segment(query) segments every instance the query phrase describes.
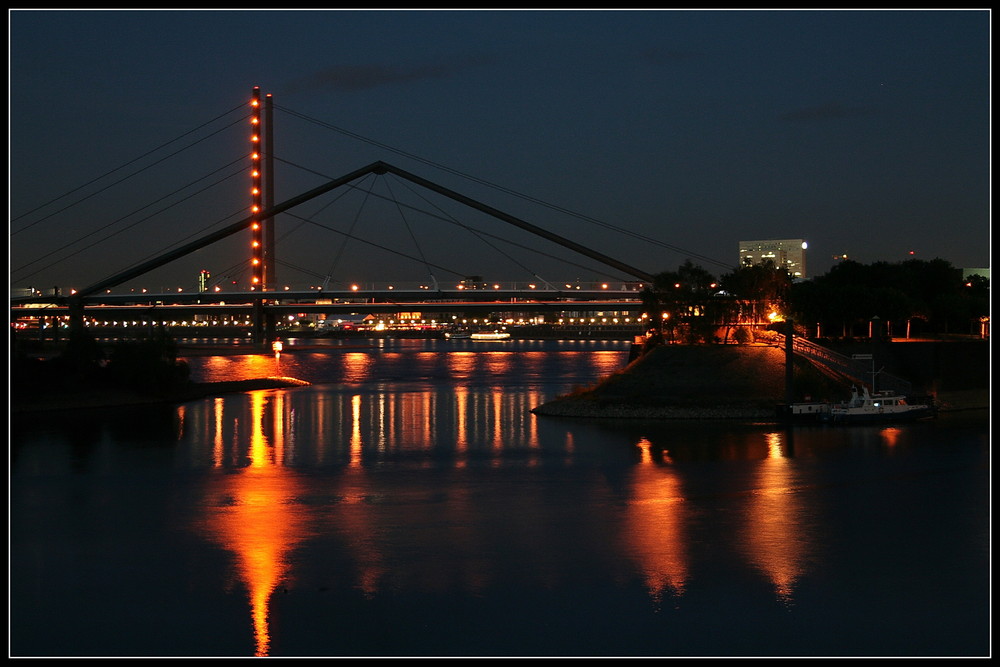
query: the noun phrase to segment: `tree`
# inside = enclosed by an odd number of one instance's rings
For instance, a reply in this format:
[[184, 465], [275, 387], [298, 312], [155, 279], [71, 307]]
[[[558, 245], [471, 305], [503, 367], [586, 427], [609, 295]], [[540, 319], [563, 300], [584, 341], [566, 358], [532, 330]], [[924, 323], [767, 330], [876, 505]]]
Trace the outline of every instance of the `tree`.
[[863, 327], [867, 336], [867, 323], [876, 315], [885, 322], [898, 323], [908, 331], [910, 322], [917, 321], [926, 323], [930, 332], [947, 333], [957, 327], [965, 333], [971, 325], [977, 332], [980, 318], [989, 317], [989, 280], [977, 275], [963, 282], [961, 272], [944, 259], [929, 260], [910, 260], [899, 263], [877, 262], [867, 266], [854, 261], [844, 261], [834, 266], [827, 274], [793, 285], [791, 295], [794, 316], [798, 321], [814, 323], [827, 328], [838, 327], [842, 336], [849, 337]]
[[765, 260], [764, 263], [740, 267], [728, 274], [723, 275], [720, 281], [723, 290], [738, 299], [741, 309], [740, 318], [745, 322], [755, 324], [764, 322], [773, 308], [782, 312], [786, 311], [790, 293], [791, 277], [786, 268], [776, 266], [772, 260]]
[[673, 340], [678, 331], [686, 343], [712, 339], [715, 322], [710, 318], [708, 305], [719, 284], [714, 275], [687, 259], [676, 271], [666, 271], [655, 275], [653, 283], [641, 293], [644, 306], [657, 331], [669, 340]]

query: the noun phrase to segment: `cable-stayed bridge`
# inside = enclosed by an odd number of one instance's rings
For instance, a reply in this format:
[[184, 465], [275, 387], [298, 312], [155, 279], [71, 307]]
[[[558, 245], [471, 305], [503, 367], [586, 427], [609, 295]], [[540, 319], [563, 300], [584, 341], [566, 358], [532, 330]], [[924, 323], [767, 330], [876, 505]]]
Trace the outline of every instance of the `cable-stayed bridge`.
[[[273, 104], [254, 88], [244, 158], [234, 162], [252, 185], [235, 221], [195, 226], [202, 231], [178, 243], [183, 227], [156, 223], [155, 234], [173, 240], [173, 246], [136, 261], [130, 252], [144, 253], [140, 244], [126, 245], [114, 259], [128, 265], [76, 287], [24, 288], [12, 293], [12, 318], [22, 317], [40, 304], [50, 316], [70, 315], [75, 326], [114, 313], [125, 317], [168, 313], [188, 315], [247, 312], [261, 340], [286, 313], [411, 313], [483, 313], [500, 311], [526, 313], [580, 313], [610, 311], [637, 317], [642, 308], [640, 291], [653, 279], [653, 273], [580, 241], [554, 231], [452, 188], [381, 160], [332, 178], [280, 202], [274, 202], [275, 161], [273, 134]], [[450, 213], [421, 194], [423, 205], [405, 203], [389, 185], [389, 196], [378, 195], [368, 180], [391, 177], [411, 191], [428, 193], [520, 235], [521, 242], [487, 232]], [[155, 287], [142, 286], [144, 281], [184, 262], [221, 263], [213, 257], [234, 253], [234, 238], [242, 247], [243, 256], [224, 272], [200, 270], [198, 285], [177, 288]], [[57, 263], [52, 257], [75, 258], [77, 251], [68, 243], [22, 264], [20, 255], [12, 263], [12, 288], [22, 281], [46, 285], [45, 272]], [[75, 242], [99, 250], [121, 232], [145, 221], [145, 206], [83, 235]], [[314, 242], [296, 247], [276, 234], [279, 215], [285, 224], [332, 232], [339, 242]], [[310, 213], [302, 213], [306, 206], [333, 195], [340, 201], [348, 192], [361, 200], [353, 212], [341, 210], [332, 224], [319, 219], [330, 204]], [[475, 239], [501, 256], [501, 271], [517, 277], [499, 279], [468, 251], [459, 236]], [[510, 251], [514, 248], [573, 266], [570, 279], [547, 276]], [[12, 220], [12, 237], [41, 226], [71, 205], [52, 213], [20, 216]], [[361, 208], [372, 208], [377, 201], [384, 209], [374, 226], [375, 240], [356, 234]], [[450, 226], [431, 243], [419, 243], [415, 230], [418, 215]], [[310, 270], [294, 263], [301, 252], [333, 263], [326, 269]], [[423, 268], [419, 278], [389, 276], [405, 262]], [[390, 255], [390, 260], [362, 260], [357, 249], [374, 247]], [[293, 270], [310, 278], [308, 285], [278, 281]], [[340, 278], [339, 260], [354, 260], [353, 278]], [[386, 242], [413, 241], [408, 251], [386, 246]], [[387, 210], [400, 222], [395, 230], [387, 229]], [[561, 259], [539, 248], [544, 246], [564, 253]], [[89, 240], [99, 232], [105, 233], [104, 240]], [[635, 235], [643, 246], [653, 241]]]

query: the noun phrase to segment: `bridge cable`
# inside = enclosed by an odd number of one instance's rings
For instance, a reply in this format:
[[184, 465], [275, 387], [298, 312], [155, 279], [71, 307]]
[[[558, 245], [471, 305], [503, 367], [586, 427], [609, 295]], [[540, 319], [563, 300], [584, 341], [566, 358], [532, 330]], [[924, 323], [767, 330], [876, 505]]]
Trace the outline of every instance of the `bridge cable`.
[[[508, 260], [546, 284], [550, 287], [553, 286], [542, 278], [535, 272], [495, 246], [484, 238], [484, 235], [493, 236], [483, 232], [481, 232], [461, 222], [456, 218], [450, 215], [418, 192], [408, 183], [404, 182], [404, 186], [408, 189], [416, 196], [424, 201], [430, 206], [437, 209], [441, 214], [449, 217], [451, 223], [459, 226], [468, 231], [481, 241], [500, 254]], [[513, 242], [500, 239], [506, 242], [523, 247]], [[551, 258], [558, 259], [550, 255], [547, 255]]]
[[[10, 232], [12, 236], [24, 231], [90, 198], [127, 180], [221, 132], [243, 121], [242, 117], [232, 123], [138, 170], [100, 189], [17, 230]], [[78, 187], [12, 219], [11, 223], [52, 204], [59, 200], [124, 168], [196, 131], [242, 107], [242, 105], [227, 112], [132, 160]]]
[[[346, 190], [312, 213], [310, 217], [315, 217], [334, 204], [350, 192]], [[284, 232], [280, 236], [276, 241], [283, 241], [300, 229], [300, 228], [309, 221], [299, 217], [299, 224]], [[275, 156], [273, 158], [276, 160], [292, 166], [298, 166]]]
[[[301, 220], [306, 223], [313, 225], [320, 228], [349, 238], [352, 240], [366, 244], [407, 259], [419, 262], [423, 261], [422, 259], [356, 236], [347, 233], [340, 230], [315, 221], [310, 219], [302, 218], [285, 210], [284, 214]], [[454, 275], [464, 277], [467, 273], [451, 269], [431, 263], [430, 266]]]
[[[134, 227], [190, 199], [196, 195], [206, 191], [242, 173], [241, 169], [177, 201], [102, 238], [62, 258], [48, 264], [27, 275], [21, 276], [18, 280], [23, 280], [31, 277], [42, 271], [79, 254], [84, 251]], [[208, 176], [228, 167], [243, 159], [240, 158], [215, 170], [209, 174], [185, 185], [172, 192], [101, 227], [13, 270], [20, 271], [57, 252], [64, 250], [101, 231], [203, 180]], [[174, 247], [181, 241], [177, 241], [166, 247]], [[202, 233], [202, 229], [195, 233]], [[129, 266], [136, 266], [137, 262]], [[239, 212], [230, 216], [239, 215]]]
[[236, 278], [240, 281], [250, 268], [250, 258], [239, 262], [223, 270], [222, 274], [218, 276], [215, 280], [211, 282], [211, 286], [214, 287], [219, 285], [223, 282], [233, 277], [234, 272], [236, 272]]
[[[299, 225], [282, 234], [279, 240], [284, 240], [306, 224], [311, 224], [327, 231], [331, 231], [341, 235], [349, 239], [356, 240], [411, 260], [415, 258], [381, 245], [327, 226], [314, 220], [314, 218], [338, 201], [350, 191], [346, 190], [343, 193], [313, 213], [307, 218], [286, 212], [282, 213], [300, 221]], [[324, 279], [324, 290], [332, 274], [332, 269], [325, 275], [290, 263], [279, 259], [278, 263], [311, 276]], [[275, 157], [277, 160], [325, 178], [327, 178], [323, 175], [285, 160]], [[433, 279], [433, 273], [429, 270], [431, 266], [421, 252], [420, 260], [429, 271]], [[458, 276], [464, 276], [464, 273], [441, 267], [436, 267]], [[368, 196], [387, 200], [389, 199], [370, 190]], [[356, 185], [348, 184], [348, 188], [360, 190]], [[428, 213], [404, 204], [405, 207], [413, 209], [419, 212]], [[396, 201], [397, 206], [401, 205]]]
[[[445, 217], [423, 209], [419, 209], [411, 205], [397, 202], [399, 205], [438, 220], [461, 227], [480, 237], [486, 236], [533, 253], [588, 271], [595, 271], [609, 278], [626, 281], [631, 280], [607, 273], [606, 269], [589, 267], [566, 259], [498, 236], [481, 230], [477, 230], [459, 222], [451, 216]], [[276, 157], [276, 160], [288, 165], [316, 175], [327, 180], [332, 180], [329, 176], [295, 163]], [[526, 267], [520, 266], [540, 281], [555, 289], [549, 282]], [[373, 192], [370, 196], [387, 200], [384, 196]], [[445, 215], [449, 215], [429, 201], [430, 205], [435, 207]], [[357, 189], [355, 185], [348, 183], [345, 187]], [[518, 264], [515, 260], [506, 255], [514, 264]], [[458, 275], [468, 275], [465, 273], [454, 272]]]
[[370, 179], [369, 189], [356, 212], [347, 234], [342, 240], [342, 243], [335, 256], [332, 264], [327, 273], [327, 279], [331, 278], [334, 271], [346, 246], [348, 239], [351, 238], [350, 234], [354, 229], [370, 194], [371, 189], [374, 185], [376, 179]]
[[[295, 216], [291, 216], [299, 219], [299, 224], [282, 233], [280, 237], [276, 240], [276, 244], [284, 241], [290, 237], [311, 220]], [[311, 214], [310, 218], [314, 218], [328, 208], [334, 204], [349, 193], [349, 190], [345, 190]], [[284, 265], [304, 272], [313, 275], [313, 277], [325, 278], [328, 283], [330, 275], [325, 276], [311, 271], [306, 271], [296, 266], [286, 263], [281, 260], [276, 260], [278, 264]], [[273, 159], [291, 164], [275, 156]]]
[[277, 263], [286, 268], [290, 268], [318, 279], [322, 279], [326, 277], [319, 272], [300, 266], [291, 263], [286, 260], [277, 260]]
[[720, 261], [664, 242], [596, 219], [573, 211], [561, 206], [552, 204], [539, 199], [490, 182], [407, 152], [357, 134], [329, 123], [313, 118], [279, 105], [274, 105], [274, 107], [299, 118], [373, 145], [489, 187], [591, 223], [607, 229], [628, 235], [643, 241], [695, 257], [707, 262], [731, 269], [736, 268], [732, 264]]
[[413, 231], [404, 213], [400, 204], [392, 190], [391, 184], [388, 179], [383, 179], [387, 189], [389, 192], [392, 200], [396, 205], [397, 210], [418, 252], [423, 260], [425, 267], [428, 271], [434, 289], [437, 290], [438, 286], [437, 281], [430, 267]]
[[[181, 191], [242, 160], [242, 158], [240, 158], [224, 165], [200, 178], [190, 182], [150, 203], [122, 216], [117, 219], [74, 240], [57, 249], [50, 252], [22, 265], [14, 270], [21, 270], [59, 251], [67, 248], [78, 243], [87, 238], [161, 201]], [[190, 196], [172, 204], [165, 209], [161, 209], [156, 215], [190, 198]], [[234, 173], [208, 187], [210, 188], [242, 172], [234, 172]], [[119, 233], [128, 229], [128, 227], [100, 239], [104, 241]]]

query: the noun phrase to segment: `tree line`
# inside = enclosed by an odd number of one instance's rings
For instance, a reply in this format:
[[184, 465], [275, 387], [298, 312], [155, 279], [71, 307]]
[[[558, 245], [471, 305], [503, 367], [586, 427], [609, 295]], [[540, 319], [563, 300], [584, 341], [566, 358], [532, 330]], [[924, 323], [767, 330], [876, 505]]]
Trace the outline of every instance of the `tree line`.
[[882, 334], [897, 337], [967, 334], [979, 335], [990, 314], [989, 279], [978, 275], [963, 278], [963, 270], [942, 259], [926, 260], [912, 259], [897, 263], [877, 262], [867, 265], [851, 260], [842, 260], [825, 274], [808, 280], [793, 281], [787, 270], [770, 262], [738, 267], [718, 277], [687, 259], [678, 269], [654, 275], [654, 282], [642, 291], [643, 303], [656, 330], [666, 338], [686, 342], [742, 342], [753, 328], [791, 318], [798, 334], [810, 337], [845, 338], [868, 336], [875, 317]]

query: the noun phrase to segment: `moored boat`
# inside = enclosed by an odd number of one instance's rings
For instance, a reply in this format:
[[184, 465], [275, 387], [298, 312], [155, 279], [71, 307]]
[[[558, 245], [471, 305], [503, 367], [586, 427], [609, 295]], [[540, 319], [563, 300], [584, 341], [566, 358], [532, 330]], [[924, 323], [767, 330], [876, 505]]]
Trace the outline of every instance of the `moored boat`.
[[865, 386], [859, 393], [858, 387], [852, 387], [852, 396], [848, 401], [830, 405], [828, 412], [821, 415], [819, 419], [833, 423], [857, 423], [910, 421], [932, 417], [935, 415], [933, 404], [910, 403], [906, 397], [891, 391], [882, 391], [871, 394]]

